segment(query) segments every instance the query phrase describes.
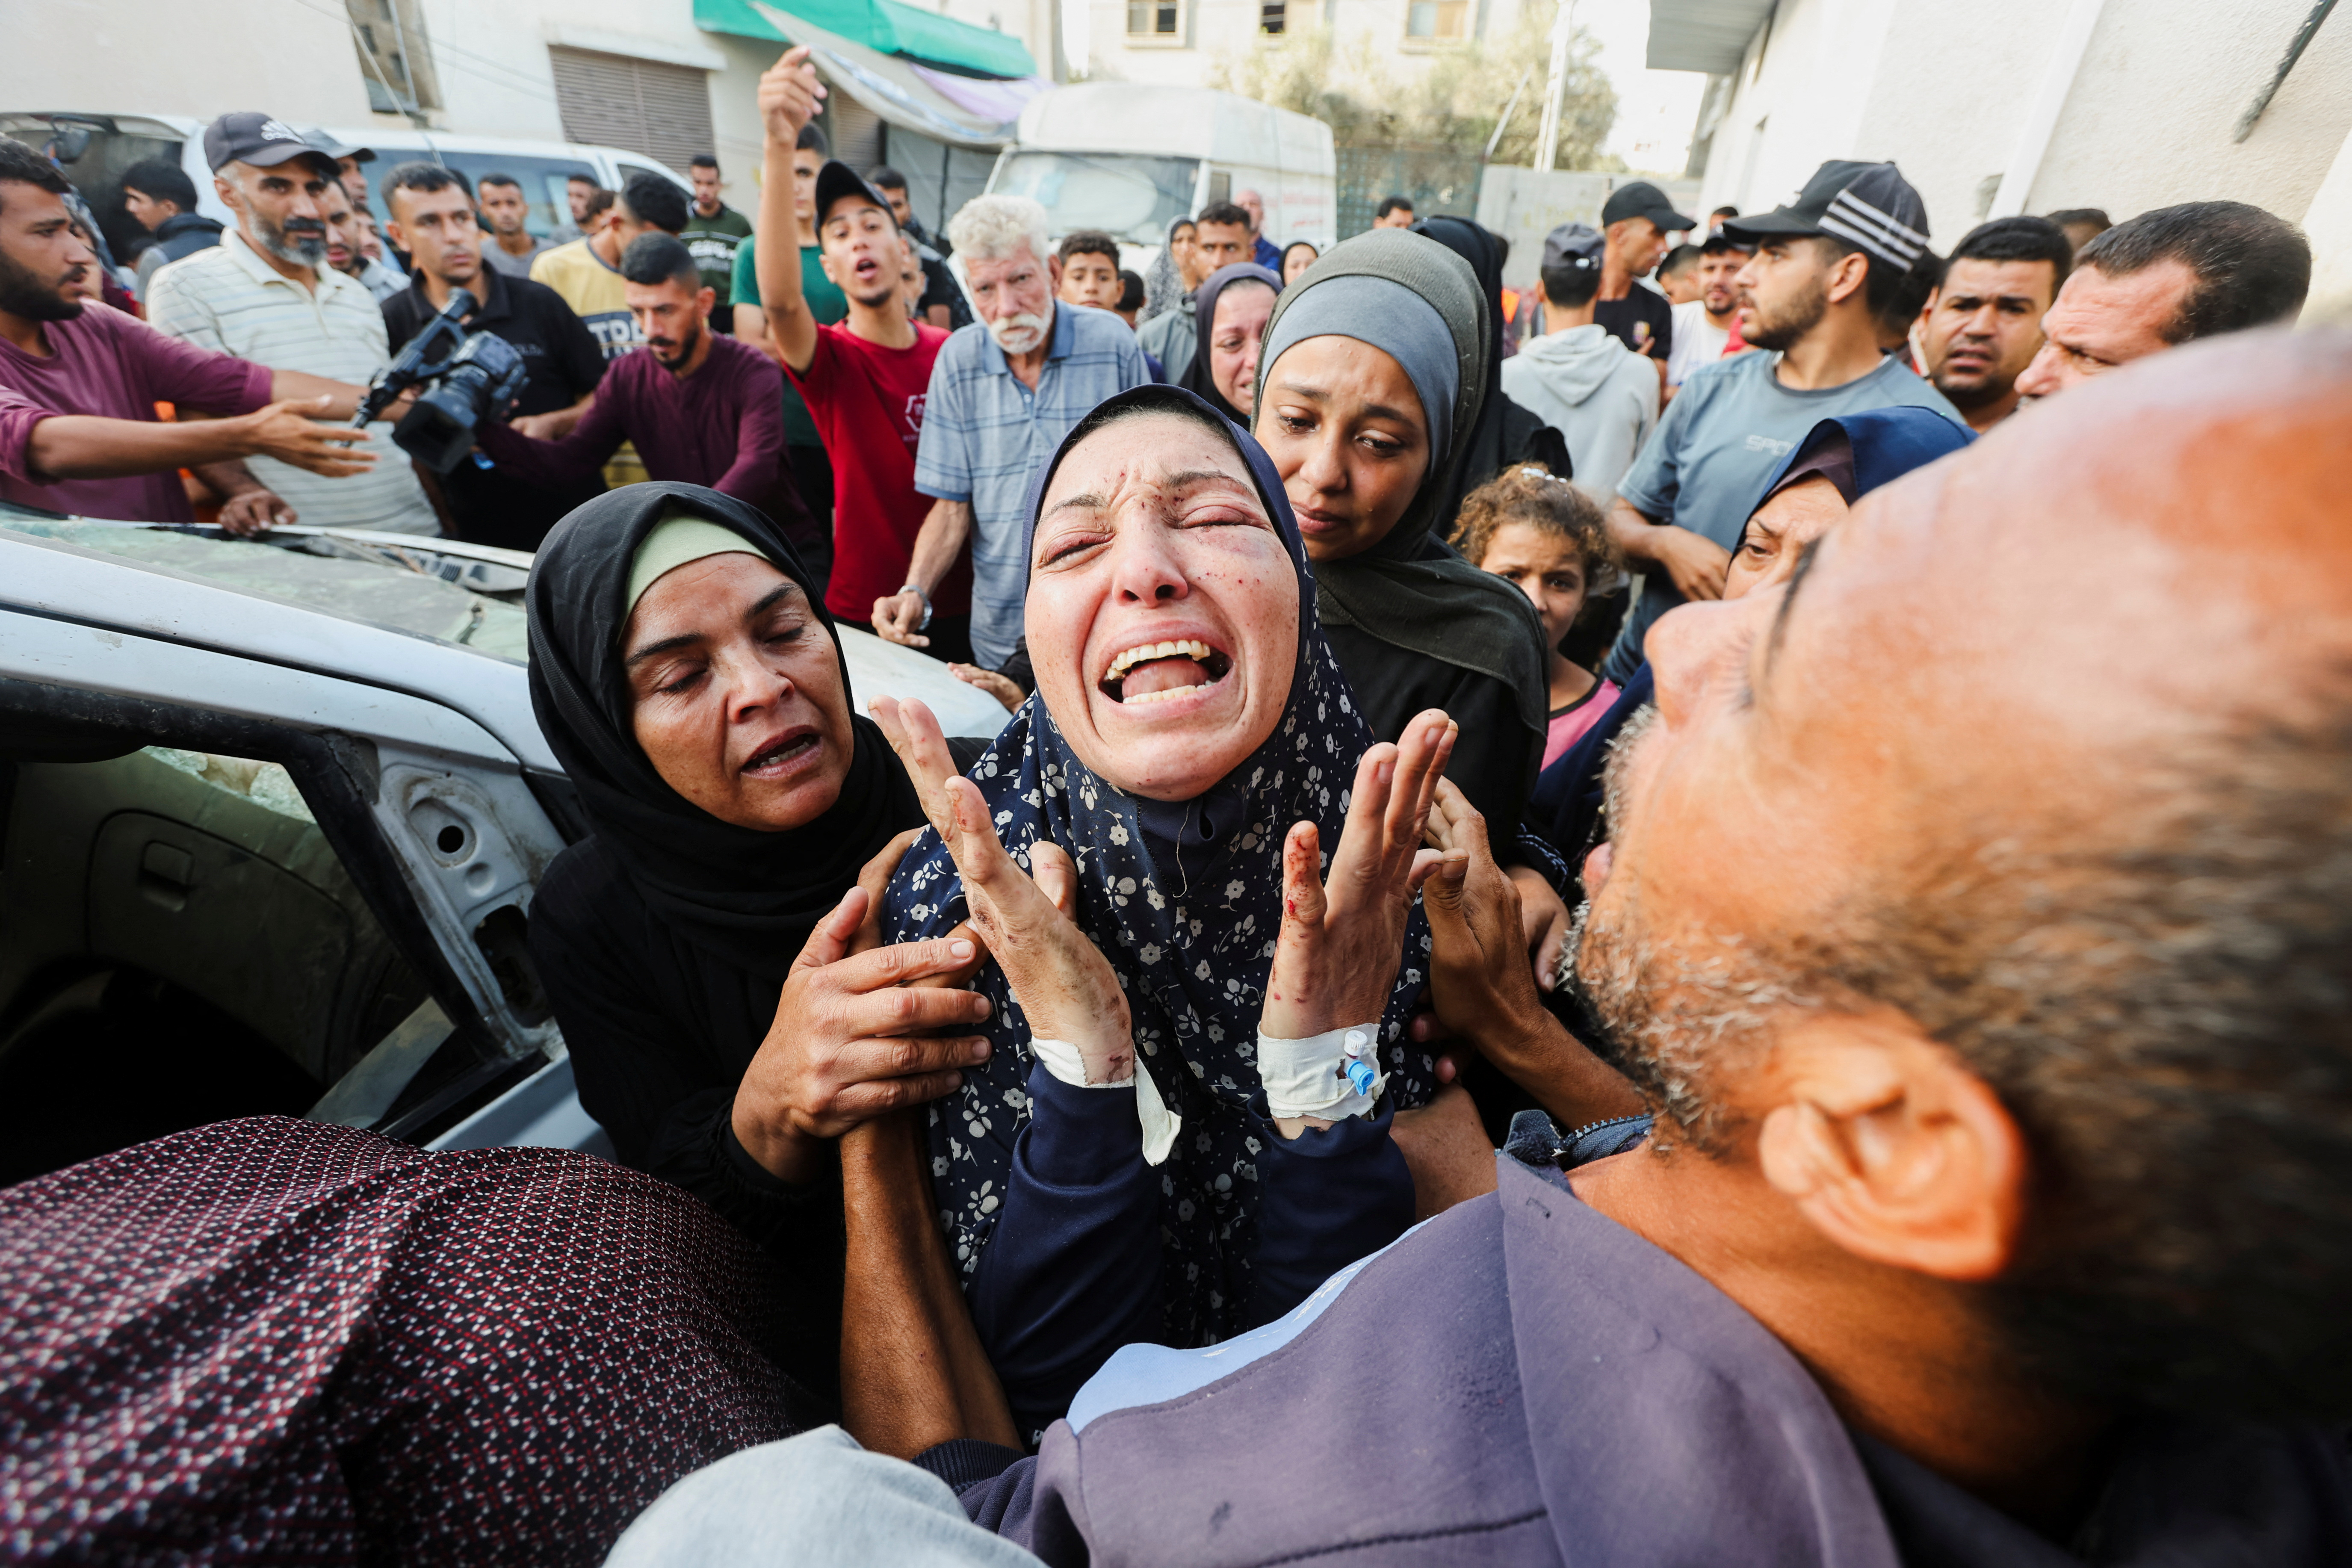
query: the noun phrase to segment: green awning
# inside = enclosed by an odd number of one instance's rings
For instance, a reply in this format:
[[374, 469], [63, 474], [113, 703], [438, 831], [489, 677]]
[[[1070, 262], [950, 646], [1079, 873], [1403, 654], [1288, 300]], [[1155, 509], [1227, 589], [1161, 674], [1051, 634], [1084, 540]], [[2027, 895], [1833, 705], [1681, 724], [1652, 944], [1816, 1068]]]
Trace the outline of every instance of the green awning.
[[898, 39], [898, 52], [917, 59], [1007, 79], [1038, 75], [1037, 65], [1024, 46], [1011, 35], [973, 26], [895, 0], [872, 0], [877, 8], [892, 24]]
[[[1026, 48], [1010, 35], [974, 26], [896, 0], [789, 0], [787, 10], [826, 31], [878, 51], [993, 78], [1014, 79], [1037, 75], [1037, 66]], [[694, 0], [695, 24], [703, 30], [779, 42], [790, 41], [747, 0]]]

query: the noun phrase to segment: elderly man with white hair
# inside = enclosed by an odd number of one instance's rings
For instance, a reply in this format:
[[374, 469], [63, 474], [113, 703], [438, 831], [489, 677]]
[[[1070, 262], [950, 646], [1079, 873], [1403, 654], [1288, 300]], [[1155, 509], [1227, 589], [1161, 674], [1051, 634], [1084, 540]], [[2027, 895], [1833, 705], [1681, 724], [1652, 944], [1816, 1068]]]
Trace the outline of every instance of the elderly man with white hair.
[[1011, 659], [1020, 637], [1025, 580], [1021, 503], [1028, 479], [1081, 417], [1106, 398], [1151, 379], [1134, 333], [1112, 312], [1055, 307], [1060, 265], [1048, 240], [1046, 210], [1028, 198], [989, 194], [968, 202], [947, 225], [954, 253], [963, 264], [976, 321], [952, 332], [935, 362], [920, 421], [914, 488], [935, 500], [916, 541], [905, 587], [876, 604], [873, 625], [885, 638], [920, 647], [931, 595], [970, 538], [973, 570], [971, 639], [978, 663], [993, 670]]

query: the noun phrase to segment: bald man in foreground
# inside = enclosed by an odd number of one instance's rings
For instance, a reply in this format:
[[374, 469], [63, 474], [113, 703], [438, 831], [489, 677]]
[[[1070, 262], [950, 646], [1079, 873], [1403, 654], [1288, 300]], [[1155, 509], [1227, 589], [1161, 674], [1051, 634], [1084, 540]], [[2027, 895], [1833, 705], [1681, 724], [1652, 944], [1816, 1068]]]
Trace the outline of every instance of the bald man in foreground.
[[[845, 1348], [852, 1439], [835, 1427], [743, 1453], [684, 1480], [634, 1525], [611, 1562], [1349, 1563], [2315, 1565], [2352, 1561], [2344, 1423], [2352, 1404], [2352, 531], [2342, 525], [2352, 473], [2352, 338], [2257, 333], [2193, 346], [2116, 372], [1867, 499], [1775, 588], [1674, 611], [1650, 633], [1658, 705], [1612, 768], [1612, 842], [1591, 861], [1576, 972], [1654, 1121], [1567, 1140], [1332, 1281], [1287, 1320], [1205, 1352], [1129, 1347], [1028, 1457], [971, 1440], [1006, 1426], [970, 1349], [911, 1140], [843, 1152], [853, 1231], [898, 1224], [908, 1262], [894, 1343]], [[1568, 1120], [1592, 1106], [1591, 1061], [1523, 995], [1463, 981], [1515, 932], [1492, 867], [1472, 851], [1429, 884], [1439, 1009]]]

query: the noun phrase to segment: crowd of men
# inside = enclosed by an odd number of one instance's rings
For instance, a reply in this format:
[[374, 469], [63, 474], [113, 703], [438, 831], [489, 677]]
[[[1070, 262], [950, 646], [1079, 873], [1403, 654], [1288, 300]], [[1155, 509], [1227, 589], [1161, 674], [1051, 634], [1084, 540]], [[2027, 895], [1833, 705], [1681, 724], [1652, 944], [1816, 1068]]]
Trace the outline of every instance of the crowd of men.
[[[642, 171], [613, 191], [575, 174], [563, 224], [535, 234], [520, 179], [378, 156], [256, 111], [222, 115], [202, 144], [226, 225], [203, 214], [190, 176], [169, 159], [136, 163], [121, 180], [122, 206], [148, 237], [129, 265], [114, 268], [82, 198], [51, 161], [24, 143], [0, 142], [0, 490], [17, 501], [106, 517], [171, 521], [206, 515], [242, 533], [299, 519], [532, 549], [568, 510], [607, 486], [649, 478], [714, 485], [773, 514], [818, 572], [835, 616], [949, 660], [1008, 698], [1022, 682], [1020, 503], [1028, 475], [1087, 409], [1132, 384], [1185, 379], [1202, 340], [1195, 296], [1223, 268], [1254, 264], [1293, 282], [1318, 252], [1268, 237], [1259, 194], [1245, 189], [1177, 221], [1147, 283], [1108, 233], [1050, 235], [1043, 208], [1010, 195], [975, 197], [936, 235], [915, 219], [904, 175], [832, 161], [800, 63], [787, 59], [764, 83], [765, 181], [756, 217], [726, 205], [716, 157], [694, 159], [689, 186]], [[2309, 249], [2290, 225], [2243, 203], [2194, 202], [2113, 225], [2089, 208], [1985, 222], [1937, 256], [1922, 199], [1891, 163], [1828, 163], [1790, 205], [1759, 217], [1719, 207], [1702, 225], [1647, 181], [1617, 185], [1592, 225], [1564, 224], [1547, 237], [1533, 289], [1498, 291], [1503, 395], [1558, 435], [1574, 479], [1611, 509], [1613, 539], [1645, 586], [1604, 670], [1622, 680], [1650, 624], [1674, 604], [1716, 596], [1756, 485], [1819, 418], [1903, 403], [1933, 408], [1983, 433], [2033, 399], [2188, 339], [2291, 317], [2309, 283]], [[505, 339], [527, 367], [520, 396], [455, 468], [437, 474], [348, 420], [365, 386], [464, 289], [466, 327]], [[1420, 216], [1402, 194], [1379, 203], [1374, 227], [1475, 226]]]

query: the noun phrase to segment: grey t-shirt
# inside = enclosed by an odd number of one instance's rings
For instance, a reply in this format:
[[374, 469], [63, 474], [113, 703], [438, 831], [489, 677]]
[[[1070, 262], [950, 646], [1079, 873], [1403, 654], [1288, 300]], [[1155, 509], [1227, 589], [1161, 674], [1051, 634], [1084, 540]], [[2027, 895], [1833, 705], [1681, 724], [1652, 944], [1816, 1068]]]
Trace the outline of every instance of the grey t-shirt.
[[480, 257], [484, 263], [510, 278], [529, 279], [532, 260], [554, 247], [545, 241], [535, 241], [531, 249], [519, 258], [507, 252], [493, 236], [482, 236]]
[[[1873, 372], [1834, 388], [1799, 391], [1780, 384], [1774, 373], [1780, 355], [1759, 350], [1705, 365], [1686, 379], [1617, 490], [1632, 506], [1655, 521], [1680, 526], [1732, 550], [1770, 474], [1821, 419], [1882, 407], [1907, 405], [1929, 408], [1961, 424], [1958, 410], [1895, 356], [1885, 357]], [[1657, 617], [1684, 601], [1662, 569], [1646, 574], [1641, 596], [1604, 668], [1606, 677], [1622, 684], [1641, 665], [1645, 633]]]

